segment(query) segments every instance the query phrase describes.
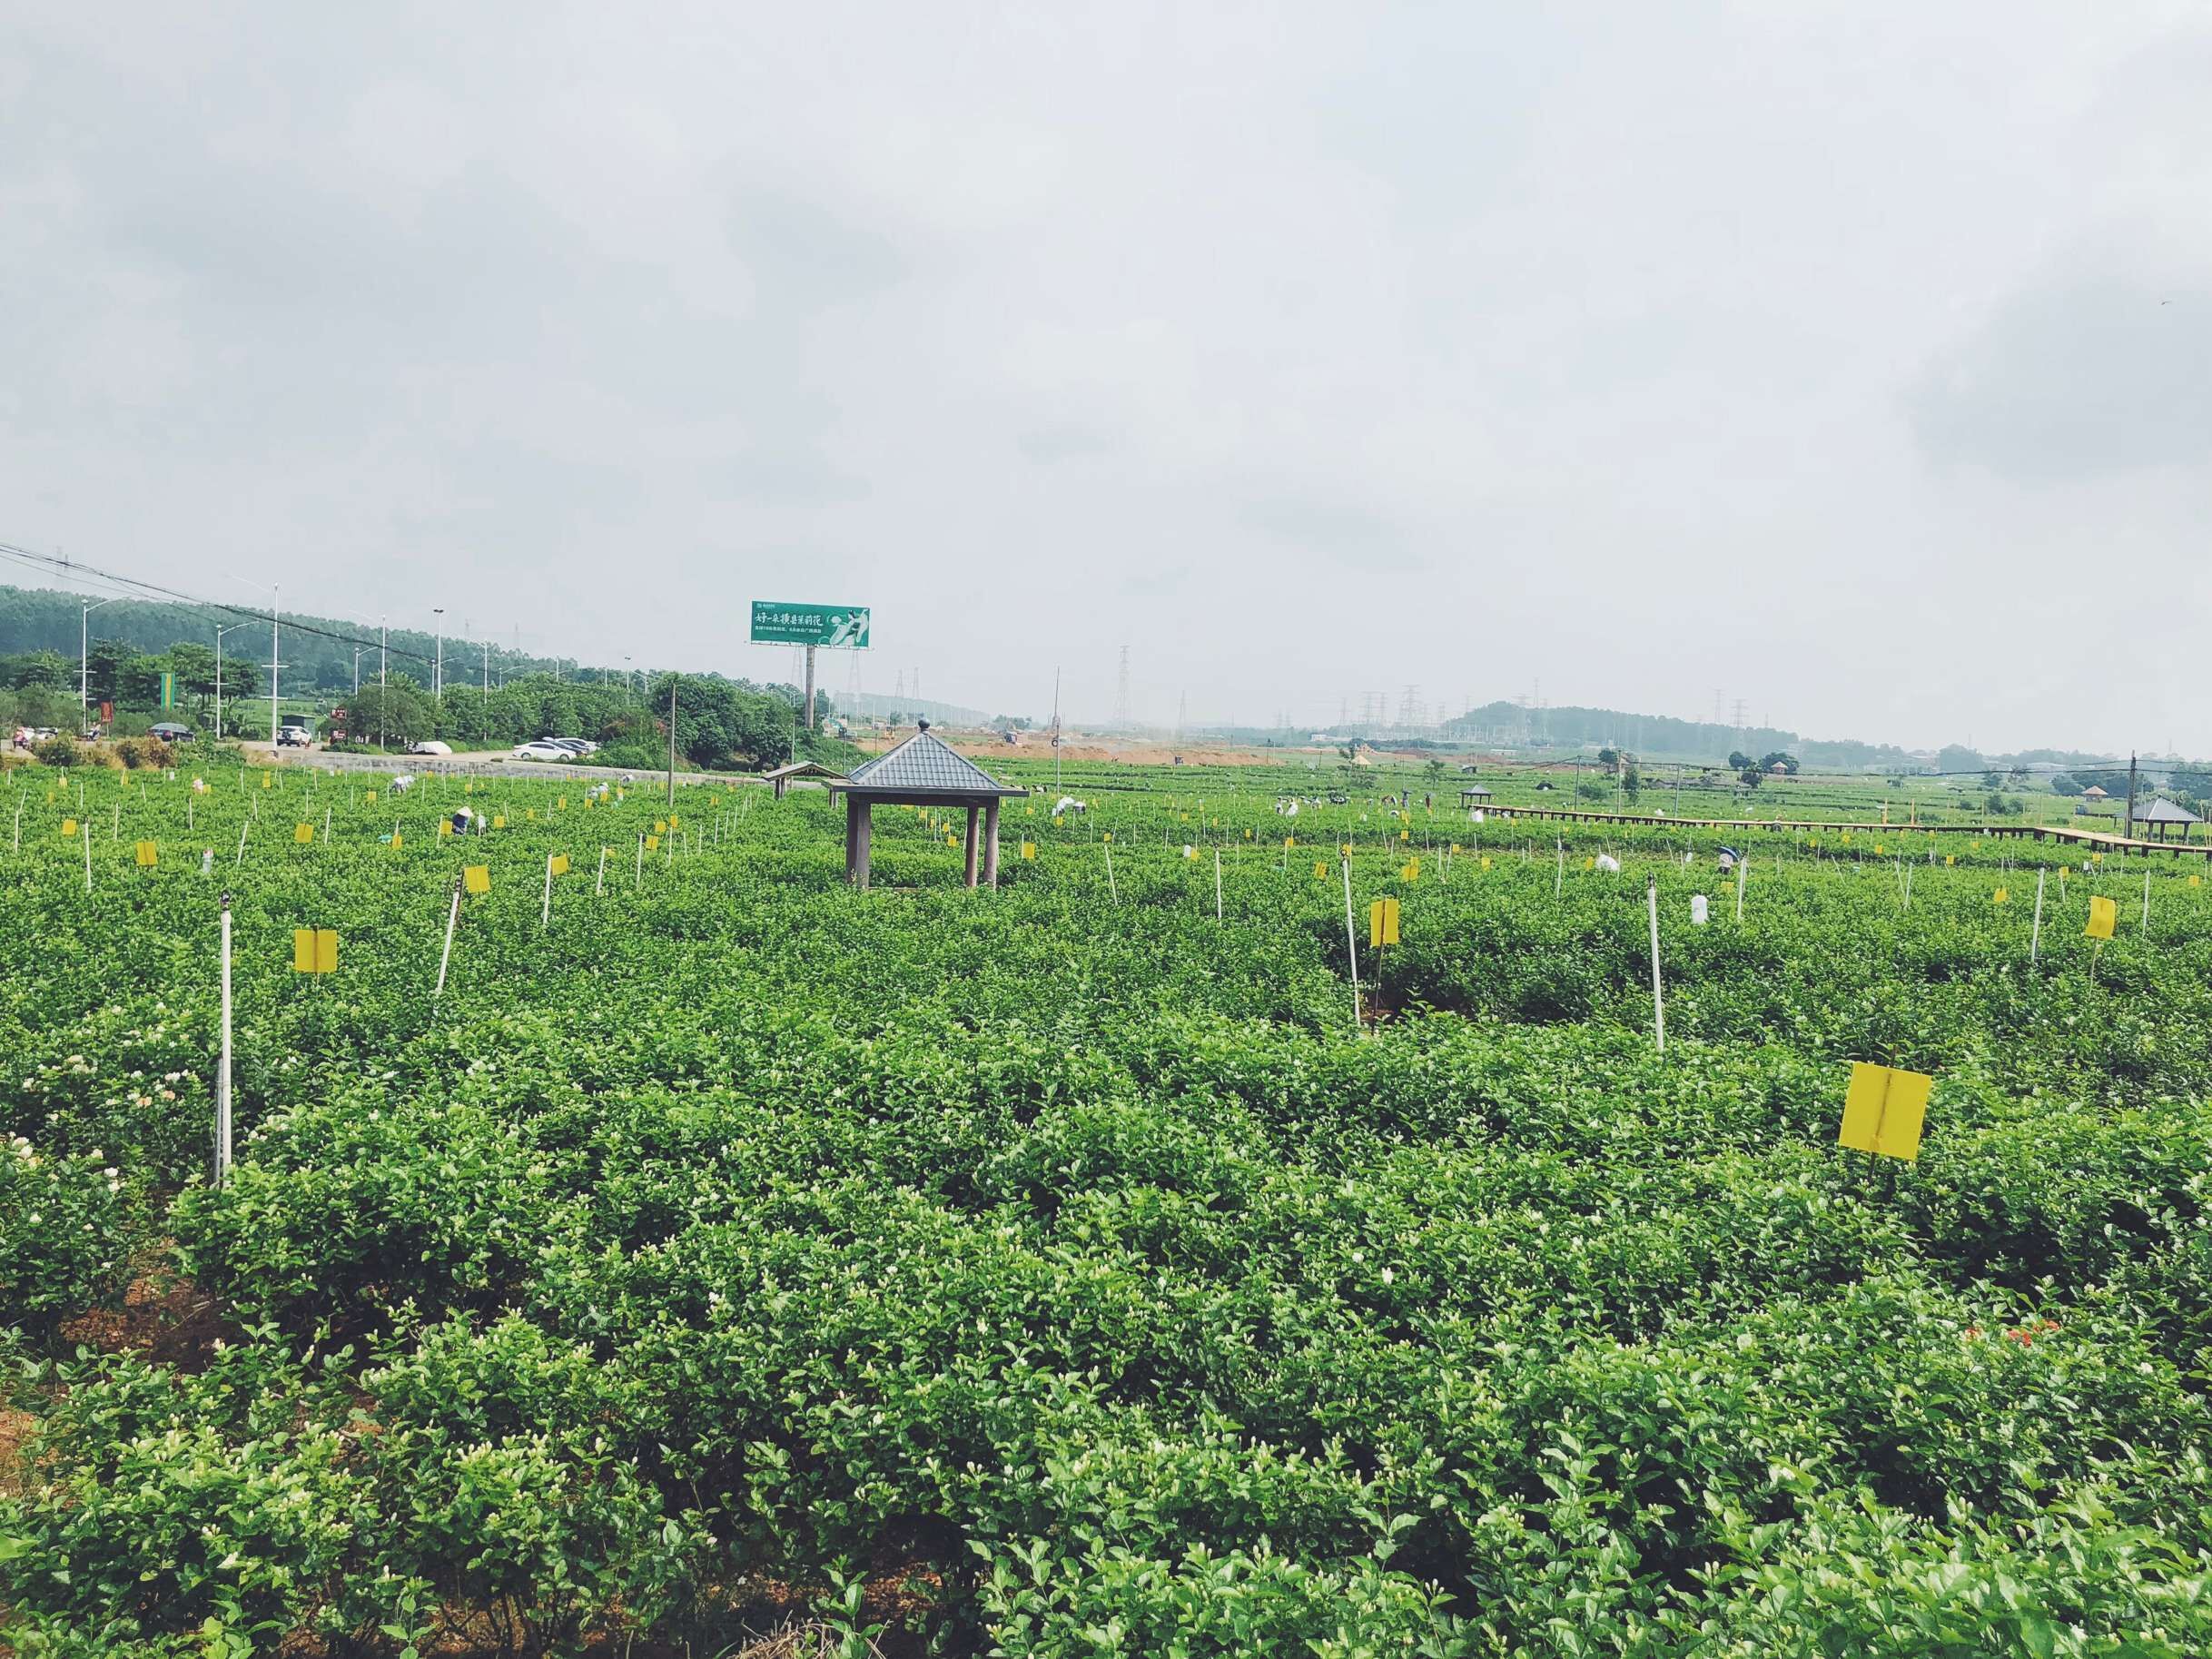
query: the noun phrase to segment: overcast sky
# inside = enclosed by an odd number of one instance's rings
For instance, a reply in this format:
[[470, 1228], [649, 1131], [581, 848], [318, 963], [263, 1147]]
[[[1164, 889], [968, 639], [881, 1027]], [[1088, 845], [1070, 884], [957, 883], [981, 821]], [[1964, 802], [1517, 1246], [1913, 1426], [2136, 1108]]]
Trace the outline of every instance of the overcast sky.
[[1140, 718], [1333, 721], [1343, 700], [1417, 686], [1432, 707], [1518, 695], [1702, 717], [1723, 695], [1807, 736], [2212, 750], [2212, 25], [2200, 5], [2029, 0], [1948, 5], [165, 5], [14, 0], [0, 28], [0, 535], [225, 598], [281, 579], [288, 606], [429, 626], [433, 604], [544, 652], [782, 677], [790, 656], [744, 642], [754, 597], [873, 605], [864, 690], [918, 667], [924, 695], [1013, 713], [1049, 710], [1056, 665], [1072, 716], [1107, 717], [1125, 642]]

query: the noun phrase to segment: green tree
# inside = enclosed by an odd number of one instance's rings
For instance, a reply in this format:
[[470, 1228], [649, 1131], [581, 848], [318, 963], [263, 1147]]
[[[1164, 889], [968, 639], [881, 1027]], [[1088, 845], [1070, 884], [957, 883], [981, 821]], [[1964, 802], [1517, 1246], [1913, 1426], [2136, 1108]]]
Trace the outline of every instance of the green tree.
[[75, 666], [58, 653], [51, 650], [37, 650], [18, 660], [12, 684], [19, 689], [38, 689], [57, 692], [74, 687], [75, 680]]
[[2049, 785], [2051, 793], [2062, 796], [2074, 796], [2081, 794], [2085, 786], [2069, 773], [2057, 773], [2050, 777]]
[[[348, 696], [345, 732], [356, 740], [400, 750], [438, 734], [438, 720], [430, 698], [423, 691], [403, 677], [394, 677], [385, 687], [365, 682], [358, 695]], [[332, 721], [324, 721], [324, 736], [334, 736]]]

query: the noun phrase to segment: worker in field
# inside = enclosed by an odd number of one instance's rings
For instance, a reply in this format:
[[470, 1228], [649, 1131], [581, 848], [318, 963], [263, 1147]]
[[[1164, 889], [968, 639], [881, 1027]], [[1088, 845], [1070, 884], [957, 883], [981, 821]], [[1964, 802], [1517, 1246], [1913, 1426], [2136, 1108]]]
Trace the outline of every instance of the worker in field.
[[457, 836], [475, 833], [480, 828], [481, 819], [471, 808], [465, 805], [455, 809], [451, 815], [452, 831]]
[[1733, 873], [1742, 855], [1733, 848], [1724, 845], [1720, 848], [1717, 862], [1720, 872], [1723, 874]]

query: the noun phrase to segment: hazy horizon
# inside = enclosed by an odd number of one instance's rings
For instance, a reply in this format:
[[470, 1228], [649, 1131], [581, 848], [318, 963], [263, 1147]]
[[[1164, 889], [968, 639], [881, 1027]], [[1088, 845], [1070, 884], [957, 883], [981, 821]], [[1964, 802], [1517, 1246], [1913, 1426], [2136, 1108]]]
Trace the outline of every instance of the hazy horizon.
[[[754, 598], [871, 605], [875, 634], [857, 686], [1015, 714], [1049, 711], [1056, 668], [1071, 719], [1110, 718], [1125, 643], [1137, 720], [1321, 726], [1410, 686], [1444, 712], [1517, 694], [1701, 721], [1723, 703], [1809, 738], [2212, 754], [2212, 712], [2193, 691], [2212, 580], [2200, 544], [2212, 506], [2212, 20], [2170, 5], [1972, 5], [1908, 17], [1849, 7], [1573, 7], [1521, 16], [1435, 6], [906, 11], [879, 6], [311, 10], [263, 5], [91, 12], [37, 0], [0, 21], [0, 310], [15, 370], [0, 391], [0, 538], [236, 604], [281, 581], [288, 608], [430, 627], [432, 606], [537, 654], [788, 678], [790, 652], [743, 642]], [[852, 689], [852, 664], [825, 654], [825, 688]]]

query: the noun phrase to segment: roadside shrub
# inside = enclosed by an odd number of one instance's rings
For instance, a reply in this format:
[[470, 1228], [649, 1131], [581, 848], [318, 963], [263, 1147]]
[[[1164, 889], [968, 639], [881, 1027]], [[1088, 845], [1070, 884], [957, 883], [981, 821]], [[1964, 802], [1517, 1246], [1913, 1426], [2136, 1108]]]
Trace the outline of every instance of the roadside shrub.
[[33, 746], [32, 754], [41, 764], [64, 768], [80, 764], [79, 746], [75, 741], [64, 735], [59, 735]]

